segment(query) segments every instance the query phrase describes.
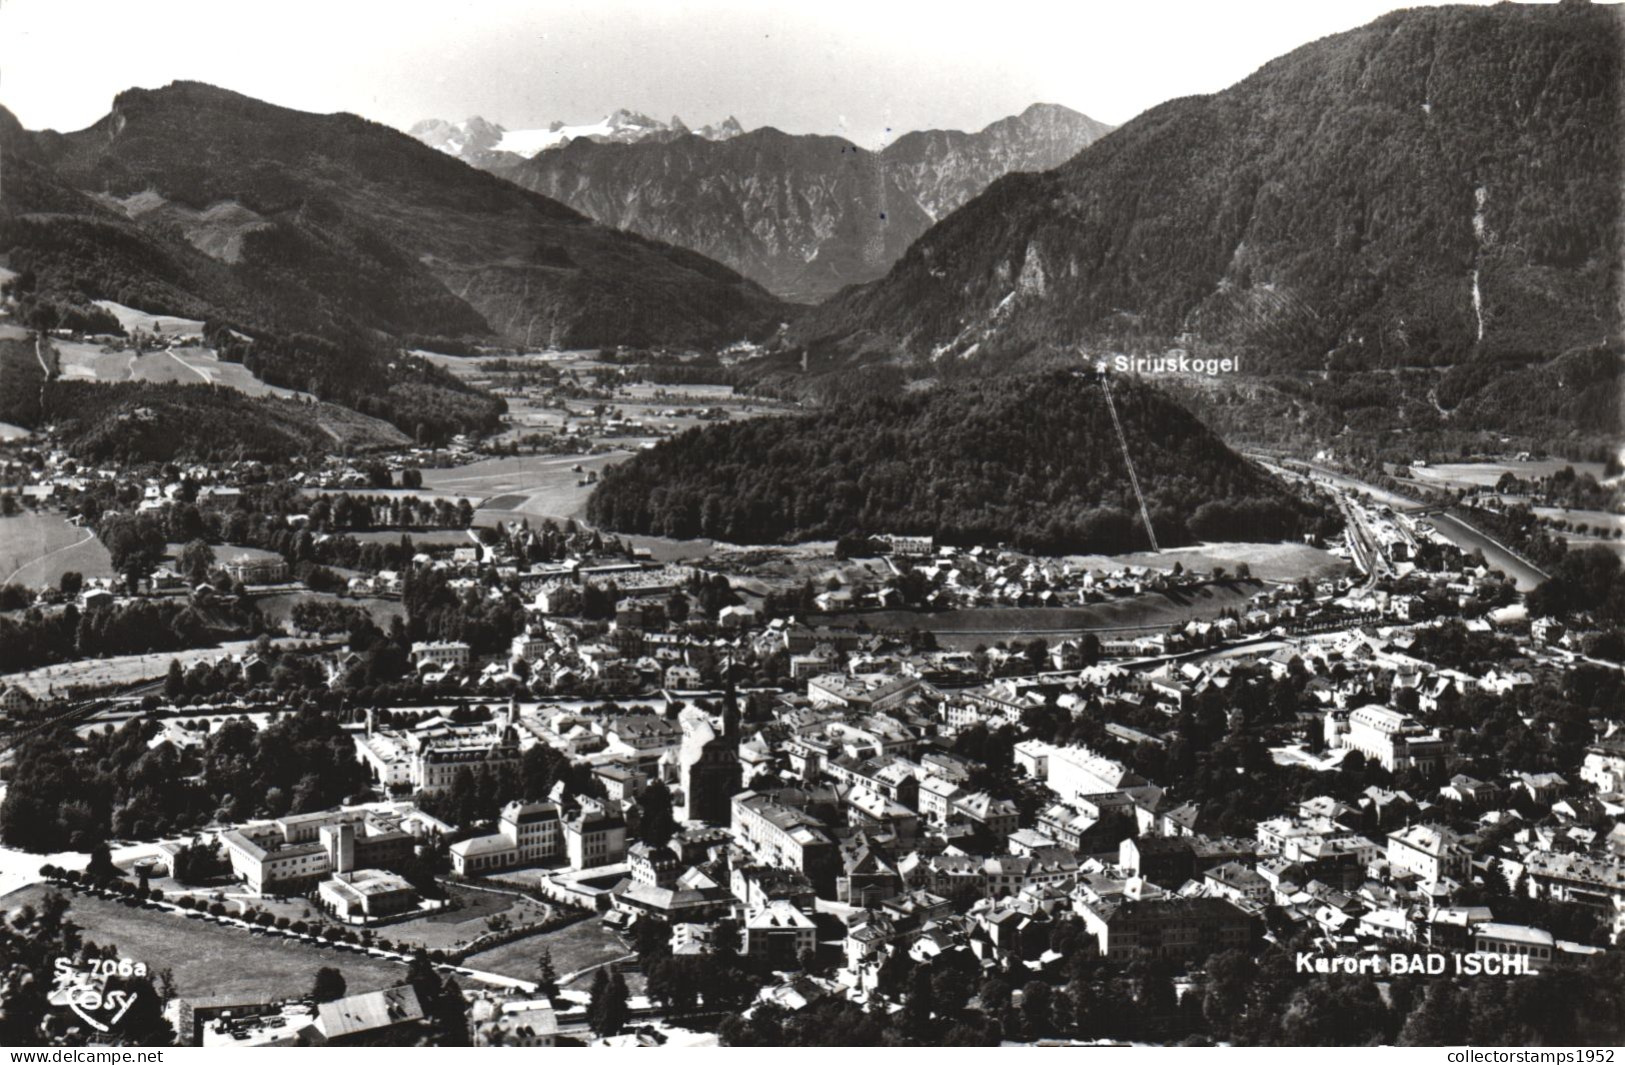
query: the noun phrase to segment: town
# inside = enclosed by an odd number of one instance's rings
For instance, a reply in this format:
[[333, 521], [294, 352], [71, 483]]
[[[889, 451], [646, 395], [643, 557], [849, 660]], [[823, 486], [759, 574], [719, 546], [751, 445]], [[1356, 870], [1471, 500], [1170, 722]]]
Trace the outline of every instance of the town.
[[[1171, 553], [1112, 563], [886, 534], [797, 548], [716, 549], [678, 559], [568, 521], [476, 518], [470, 499], [418, 498], [422, 470], [481, 461], [472, 448], [424, 450], [291, 471], [246, 462], [130, 471], [23, 444], [7, 449], [11, 506], [93, 530], [115, 562], [108, 576], [65, 575], [55, 588], [7, 587], [2, 888], [42, 906], [48, 889], [138, 906], [159, 935], [261, 936], [331, 963], [313, 988], [257, 979], [222, 995], [197, 982], [168, 996], [164, 1021], [183, 1045], [283, 1045], [427, 1039], [488, 1045], [791, 1039], [797, 1021], [855, 1010], [881, 1028], [952, 1018], [966, 1042], [1239, 1036], [1209, 1013], [1225, 974], [1257, 974], [1274, 951], [1326, 973], [1432, 973], [1388, 961], [1424, 953], [1450, 974], [1537, 974], [1557, 965], [1603, 963], [1625, 927], [1625, 754], [1618, 659], [1586, 615], [1529, 617], [1517, 581], [1442, 534], [1438, 513], [1321, 481], [1348, 521], [1317, 575], [1256, 577], [1248, 562], [1198, 569]], [[1102, 626], [1074, 613], [1154, 602], [1187, 603], [1189, 620]], [[1279, 985], [1283, 999], [1358, 992]], [[347, 989], [345, 953], [368, 962]]]

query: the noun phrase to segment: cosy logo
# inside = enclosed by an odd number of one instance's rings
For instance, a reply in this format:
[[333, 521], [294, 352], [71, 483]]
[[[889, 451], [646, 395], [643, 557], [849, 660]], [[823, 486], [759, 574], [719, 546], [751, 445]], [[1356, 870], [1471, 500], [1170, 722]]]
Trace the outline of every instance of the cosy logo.
[[56, 1005], [67, 1007], [99, 1032], [109, 1032], [120, 1022], [134, 1004], [139, 992], [125, 989], [107, 989], [108, 981], [115, 977], [123, 979], [147, 976], [148, 970], [145, 963], [122, 959], [103, 959], [81, 963], [68, 958], [57, 958], [54, 963], [55, 975], [50, 1001]]

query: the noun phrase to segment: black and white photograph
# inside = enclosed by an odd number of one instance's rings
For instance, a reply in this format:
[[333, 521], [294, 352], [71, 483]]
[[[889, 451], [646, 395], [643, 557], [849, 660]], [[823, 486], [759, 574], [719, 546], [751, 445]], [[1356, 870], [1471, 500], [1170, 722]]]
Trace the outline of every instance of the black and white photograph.
[[1393, 6], [1400, 0], [939, 0], [0, 0], [0, 1040], [8, 1063], [234, 1063], [255, 1048], [900, 1048], [1117, 1048], [1173, 1058], [1194, 1047], [1359, 1047], [1408, 1061], [1612, 1065], [1625, 1026], [1625, 5], [1571, 0]]

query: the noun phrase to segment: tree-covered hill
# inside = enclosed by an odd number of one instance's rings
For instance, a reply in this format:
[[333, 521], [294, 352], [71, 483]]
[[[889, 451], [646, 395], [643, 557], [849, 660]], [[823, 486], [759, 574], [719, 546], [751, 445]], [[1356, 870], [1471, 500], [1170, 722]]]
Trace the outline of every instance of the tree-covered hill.
[[[757, 543], [836, 537], [855, 532], [932, 534], [948, 542], [1008, 542], [1043, 551], [1125, 551], [1148, 545], [1101, 386], [1095, 377], [1061, 371], [907, 394], [878, 396], [801, 415], [742, 421], [693, 429], [608, 470], [589, 502], [588, 519], [615, 531]], [[1204, 540], [1273, 540], [1325, 528], [1326, 515], [1229, 449], [1189, 413], [1147, 384], [1119, 378], [1111, 386], [1135, 468], [1162, 545]]]

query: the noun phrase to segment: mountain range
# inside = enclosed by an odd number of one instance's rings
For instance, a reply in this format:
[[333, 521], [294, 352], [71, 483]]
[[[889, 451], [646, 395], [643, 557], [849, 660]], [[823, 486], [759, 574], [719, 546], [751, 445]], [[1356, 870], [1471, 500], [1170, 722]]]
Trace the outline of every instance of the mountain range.
[[868, 151], [840, 137], [790, 134], [768, 127], [741, 133], [733, 119], [723, 125], [727, 136], [702, 130], [689, 137], [677, 119], [667, 126], [619, 111], [602, 125], [566, 141], [562, 130], [542, 149], [516, 154], [503, 146], [536, 144], [473, 118], [454, 130], [443, 123], [419, 123], [411, 132], [425, 142], [566, 204], [605, 224], [694, 250], [726, 264], [785, 299], [815, 303], [847, 285], [879, 278], [921, 234], [999, 177], [1015, 171], [1044, 170], [1061, 163], [1113, 128], [1059, 105], [1035, 104], [1019, 115], [1001, 119], [978, 132], [930, 131], [908, 133], [879, 151]]
[[[1324, 439], [1356, 430], [1408, 445], [1416, 433], [1523, 432], [1536, 439], [1618, 435], [1621, 332], [1622, 19], [1619, 7], [1565, 3], [1410, 9], [1294, 50], [1220, 93], [1169, 101], [1113, 131], [1073, 111], [1042, 104], [976, 133], [912, 133], [875, 153], [838, 138], [717, 129], [709, 137], [620, 111], [596, 127], [560, 127], [528, 141], [477, 121], [418, 132], [444, 149], [357, 116], [305, 114], [190, 81], [120, 93], [107, 117], [77, 133], [29, 132], [0, 107], [0, 264], [24, 324], [98, 329], [106, 322], [94, 299], [207, 320], [258, 347], [233, 353], [269, 382], [310, 392], [427, 438], [492, 424], [501, 406], [393, 353], [412, 346], [471, 352], [479, 345], [717, 347], [743, 337], [767, 342], [769, 353], [738, 370], [742, 384], [825, 399], [1129, 353], [1235, 358], [1242, 373], [1218, 380], [1165, 382], [1225, 435], [1288, 427]], [[493, 152], [488, 173], [448, 153]]]
[[676, 115], [667, 123], [628, 109], [617, 109], [598, 122], [571, 126], [556, 121], [544, 129], [509, 129], [475, 115], [458, 124], [437, 118], [420, 121], [409, 129], [408, 134], [428, 145], [486, 170], [513, 164], [577, 140], [601, 143], [665, 142], [691, 134], [707, 140], [725, 140], [745, 132], [738, 120], [731, 116], [721, 122], [692, 129]]
[[852, 370], [885, 368], [892, 377], [981, 376], [1010, 367], [1121, 351], [1237, 356], [1245, 372], [1395, 372], [1412, 368], [1495, 367], [1471, 380], [1459, 372], [1431, 403], [1441, 420], [1505, 374], [1540, 371], [1552, 359], [1618, 343], [1621, 323], [1620, 143], [1622, 23], [1617, 5], [1500, 5], [1405, 10], [1288, 53], [1224, 92], [1170, 101], [1145, 113], [1051, 171], [1005, 176], [918, 239], [880, 281], [844, 291], [800, 318], [788, 333], [784, 357], [763, 375], [803, 392], [820, 380], [853, 384]]
[[725, 267], [691, 252], [604, 227], [557, 202], [463, 164], [393, 129], [348, 114], [318, 115], [289, 110], [203, 84], [180, 82], [164, 88], [122, 92], [107, 117], [82, 131], [25, 133], [8, 113], [0, 121], [8, 143], [4, 246], [11, 270], [28, 273], [32, 285], [69, 302], [98, 297], [256, 328], [338, 335], [470, 338], [529, 345], [584, 346], [619, 342], [697, 344], [724, 342], [778, 327], [779, 301]]

